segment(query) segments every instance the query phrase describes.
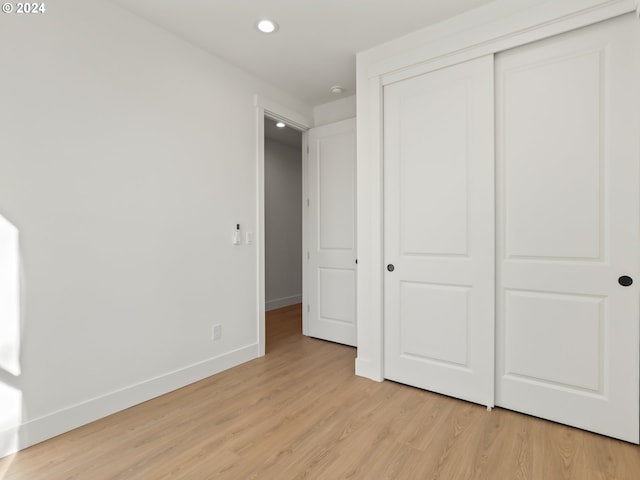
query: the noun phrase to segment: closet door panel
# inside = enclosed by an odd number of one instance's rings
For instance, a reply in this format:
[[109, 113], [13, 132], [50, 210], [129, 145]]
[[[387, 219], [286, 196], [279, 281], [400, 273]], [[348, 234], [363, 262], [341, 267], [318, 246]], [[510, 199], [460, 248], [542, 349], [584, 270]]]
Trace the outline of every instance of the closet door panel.
[[[638, 76], [639, 30], [632, 16], [626, 16], [502, 53], [496, 56], [497, 252], [497, 339], [496, 404], [505, 407], [637, 443], [639, 430], [638, 399], [638, 354], [640, 211], [640, 170]], [[622, 286], [617, 279], [626, 275], [635, 280], [632, 285]]]
[[494, 390], [494, 212], [493, 131], [493, 56], [488, 56], [402, 81], [385, 87], [384, 175], [385, 259], [388, 269], [385, 273], [384, 318], [384, 373], [386, 378], [441, 393], [492, 406]]

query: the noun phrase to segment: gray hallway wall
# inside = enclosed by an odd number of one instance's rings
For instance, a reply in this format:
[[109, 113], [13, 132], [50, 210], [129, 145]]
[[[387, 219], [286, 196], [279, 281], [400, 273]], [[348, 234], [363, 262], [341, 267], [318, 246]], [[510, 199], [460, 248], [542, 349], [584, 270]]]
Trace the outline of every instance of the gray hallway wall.
[[301, 149], [266, 138], [265, 143], [265, 198], [266, 278], [265, 307], [269, 310], [302, 302], [302, 158]]

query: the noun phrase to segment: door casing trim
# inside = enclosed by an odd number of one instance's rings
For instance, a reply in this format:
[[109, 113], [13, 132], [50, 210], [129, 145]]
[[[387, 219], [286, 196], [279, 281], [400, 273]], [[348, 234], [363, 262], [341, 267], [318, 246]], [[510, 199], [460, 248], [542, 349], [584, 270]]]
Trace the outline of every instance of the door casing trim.
[[[257, 193], [256, 212], [257, 221], [255, 239], [257, 250], [256, 260], [257, 276], [256, 286], [257, 290], [257, 326], [259, 350], [259, 356], [265, 356], [265, 290], [266, 286], [265, 263], [265, 190], [264, 125], [264, 116], [281, 121], [302, 132], [302, 178], [303, 198], [306, 198], [307, 130], [313, 126], [313, 121], [304, 115], [281, 105], [263, 96], [256, 94], [254, 98], [256, 130], [256, 162], [257, 167], [256, 188]], [[306, 316], [303, 312], [303, 334], [305, 330]], [[306, 243], [306, 239], [303, 230], [303, 248]]]

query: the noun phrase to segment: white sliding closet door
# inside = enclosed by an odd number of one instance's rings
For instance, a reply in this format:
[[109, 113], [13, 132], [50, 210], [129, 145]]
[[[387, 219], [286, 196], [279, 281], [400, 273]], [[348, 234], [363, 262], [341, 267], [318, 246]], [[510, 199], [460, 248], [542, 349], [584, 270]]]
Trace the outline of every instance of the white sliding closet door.
[[640, 132], [638, 91], [640, 84], [638, 69], [640, 27], [630, 15], [504, 52], [496, 56], [497, 176], [497, 405], [637, 443], [639, 432], [638, 354], [640, 211]]
[[384, 88], [384, 253], [386, 262], [384, 304], [384, 376], [389, 379], [486, 405], [493, 406], [494, 386], [494, 252], [493, 56], [488, 56], [395, 83]]

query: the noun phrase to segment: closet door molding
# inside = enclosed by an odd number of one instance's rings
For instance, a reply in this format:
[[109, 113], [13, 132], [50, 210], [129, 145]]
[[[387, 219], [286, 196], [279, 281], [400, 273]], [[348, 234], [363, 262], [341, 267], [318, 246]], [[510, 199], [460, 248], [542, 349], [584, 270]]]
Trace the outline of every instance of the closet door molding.
[[[482, 56], [499, 52], [606, 20], [633, 11], [640, 13], [640, 4], [635, 0], [555, 0], [545, 2], [525, 10], [513, 12], [501, 19], [487, 24], [464, 28], [452, 36], [448, 22], [421, 31], [428, 34], [422, 36], [423, 44], [404, 53], [369, 65], [366, 72], [369, 78], [381, 76], [384, 84], [390, 83]], [[491, 16], [493, 5], [471, 11], [454, 18], [461, 25], [469, 22], [472, 17], [474, 21]], [[439, 33], [438, 26], [447, 24], [448, 36], [444, 38], [438, 38]], [[499, 2], [494, 11], [506, 11]], [[419, 31], [414, 38], [421, 38]], [[512, 10], [519, 7], [511, 5]]]

